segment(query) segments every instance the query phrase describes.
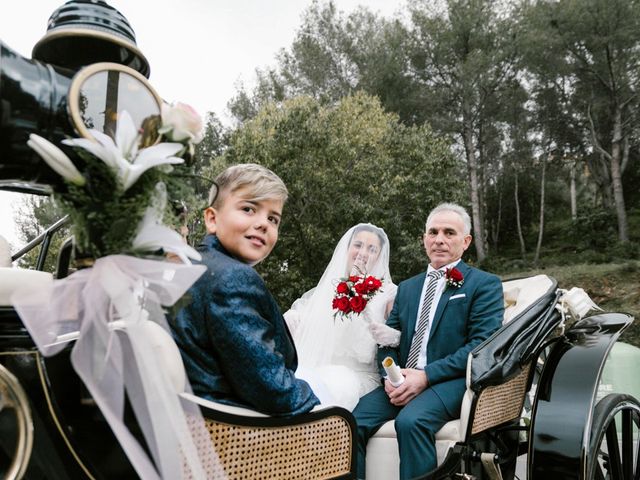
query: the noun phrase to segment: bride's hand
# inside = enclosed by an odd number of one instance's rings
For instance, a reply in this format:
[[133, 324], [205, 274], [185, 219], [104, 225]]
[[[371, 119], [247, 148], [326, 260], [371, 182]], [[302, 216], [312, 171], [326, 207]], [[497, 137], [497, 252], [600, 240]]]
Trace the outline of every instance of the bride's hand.
[[378, 345], [382, 346], [391, 347], [397, 347], [400, 342], [401, 332], [386, 325], [381, 323], [373, 322], [369, 324], [369, 329], [372, 336]]

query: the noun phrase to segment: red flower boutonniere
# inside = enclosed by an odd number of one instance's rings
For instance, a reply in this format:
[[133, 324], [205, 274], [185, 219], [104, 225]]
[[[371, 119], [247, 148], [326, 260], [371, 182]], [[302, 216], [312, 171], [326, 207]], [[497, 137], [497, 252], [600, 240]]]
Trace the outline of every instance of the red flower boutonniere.
[[351, 313], [360, 314], [365, 308], [368, 302], [382, 288], [382, 281], [376, 277], [370, 276], [364, 276], [352, 275], [347, 278], [342, 279], [337, 283], [335, 293], [332, 302], [332, 307], [335, 311], [334, 316], [339, 316], [343, 319], [350, 316]]
[[445, 271], [445, 277], [447, 285], [455, 288], [459, 288], [464, 284], [464, 279], [463, 275], [457, 268], [453, 267], [454, 268], [447, 268]]

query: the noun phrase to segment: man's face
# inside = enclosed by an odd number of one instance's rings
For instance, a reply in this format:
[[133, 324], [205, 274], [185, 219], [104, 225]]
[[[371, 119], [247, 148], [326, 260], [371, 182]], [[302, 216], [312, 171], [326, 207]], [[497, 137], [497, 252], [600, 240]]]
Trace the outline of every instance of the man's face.
[[282, 214], [283, 202], [278, 199], [269, 199], [257, 201], [251, 199], [245, 188], [226, 194], [218, 208], [209, 207], [205, 212], [205, 222], [208, 232], [216, 235], [224, 248], [236, 258], [251, 265], [257, 264], [268, 256], [277, 242], [278, 232]]
[[443, 211], [434, 215], [428, 225], [423, 238], [424, 247], [431, 264], [434, 268], [438, 269], [461, 258], [462, 255], [471, 243], [471, 235], [464, 235], [464, 223], [457, 213], [450, 211]]

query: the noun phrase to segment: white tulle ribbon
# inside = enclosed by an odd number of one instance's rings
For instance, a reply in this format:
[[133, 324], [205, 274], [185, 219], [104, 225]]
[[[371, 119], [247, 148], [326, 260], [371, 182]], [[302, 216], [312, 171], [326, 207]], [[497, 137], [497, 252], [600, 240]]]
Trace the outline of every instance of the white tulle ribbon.
[[[60, 351], [70, 339], [77, 338], [71, 354], [72, 364], [104, 415], [140, 477], [144, 479], [175, 479], [183, 477], [183, 461], [188, 467], [191, 478], [206, 479], [205, 466], [219, 464], [210, 442], [195, 442], [196, 437], [208, 438], [198, 406], [181, 401], [167, 374], [161, 366], [146, 336], [145, 322], [153, 321], [168, 330], [162, 306], [172, 306], [207, 269], [200, 265], [187, 265], [138, 258], [122, 255], [98, 258], [92, 268], [81, 270], [64, 279], [54, 281], [47, 289], [35, 292], [27, 287], [19, 289], [12, 297], [14, 306], [43, 355], [50, 356]], [[154, 461], [150, 459], [123, 421], [125, 390], [129, 399]], [[187, 381], [186, 391], [191, 393]]]

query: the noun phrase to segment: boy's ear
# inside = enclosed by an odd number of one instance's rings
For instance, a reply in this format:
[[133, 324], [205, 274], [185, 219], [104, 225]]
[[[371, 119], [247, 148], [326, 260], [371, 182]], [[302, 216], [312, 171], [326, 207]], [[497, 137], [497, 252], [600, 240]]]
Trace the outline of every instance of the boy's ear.
[[209, 207], [204, 210], [204, 220], [207, 233], [212, 234], [216, 234], [216, 228], [217, 212], [213, 207]]

